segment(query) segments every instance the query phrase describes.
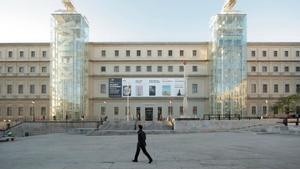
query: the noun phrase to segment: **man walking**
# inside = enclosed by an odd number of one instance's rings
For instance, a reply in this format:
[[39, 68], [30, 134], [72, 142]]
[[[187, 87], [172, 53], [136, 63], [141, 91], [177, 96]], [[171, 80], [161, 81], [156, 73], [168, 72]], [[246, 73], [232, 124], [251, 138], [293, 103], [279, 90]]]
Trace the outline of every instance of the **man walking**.
[[142, 125], [138, 125], [139, 129], [138, 133], [137, 131], [138, 135], [138, 140], [136, 152], [135, 157], [133, 161], [134, 162], [138, 162], [138, 158], [139, 154], [141, 148], [143, 152], [146, 155], [149, 160], [149, 163], [152, 163], [152, 159], [148, 152], [147, 152], [146, 148], [146, 144], [145, 139], [146, 141], [146, 135], [144, 131], [142, 130], [143, 126]]

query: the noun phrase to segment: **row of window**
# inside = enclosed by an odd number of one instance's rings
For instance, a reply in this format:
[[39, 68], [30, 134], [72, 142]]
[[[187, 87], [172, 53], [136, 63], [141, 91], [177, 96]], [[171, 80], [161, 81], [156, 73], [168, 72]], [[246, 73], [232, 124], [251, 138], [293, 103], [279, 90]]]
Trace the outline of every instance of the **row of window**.
[[[262, 51], [262, 55], [263, 57], [267, 57], [268, 54], [267, 51], [263, 50], [265, 51]], [[256, 51], [252, 50], [251, 52], [251, 56], [254, 57], [257, 55]], [[289, 57], [290, 53], [289, 55], [289, 51], [284, 51], [284, 55], [285, 57]], [[273, 56], [276, 57], [278, 56], [278, 51], [273, 51]], [[296, 51], [295, 53], [296, 57], [300, 57], [300, 51]]]
[[[142, 56], [142, 51], [140, 50], [130, 51], [132, 50], [125, 50], [125, 55], [126, 57], [135, 56]], [[159, 56], [163, 56], [163, 50], [157, 50], [155, 55], [154, 52], [155, 54], [155, 52], [151, 50], [146, 50], [145, 52], [146, 56], [155, 56], [153, 55]], [[166, 53], [167, 51], [167, 56], [172, 57], [174, 54], [173, 50], [167, 50]], [[119, 57], [120, 55], [120, 50], [114, 50], [114, 55], [115, 57]], [[105, 50], [101, 50], [101, 56], [103, 57], [107, 56], [107, 51]], [[179, 56], [183, 56], [185, 55], [185, 51], [183, 50], [179, 50]], [[197, 56], [197, 50], [192, 50], [192, 56]]]
[[[30, 51], [30, 56], [31, 58], [35, 58], [37, 56], [37, 52], [35, 51]], [[14, 52], [12, 51], [8, 51], [7, 53], [7, 57], [9, 58], [13, 58], [14, 54]], [[18, 53], [18, 57], [20, 58], [24, 58], [25, 54], [25, 52], [23, 51], [19, 51]], [[42, 51], [42, 57], [45, 57], [43, 58], [47, 57], [47, 51]], [[2, 57], [2, 54], [0, 50], [0, 57]]]
[[[120, 114], [120, 108], [118, 107], [114, 107], [114, 115], [116, 116]], [[168, 115], [173, 115], [173, 106], [168, 106]], [[193, 115], [197, 115], [198, 114], [198, 110], [197, 106], [193, 106], [192, 112], [193, 110]], [[106, 108], [105, 106], [101, 106], [101, 115], [106, 115]], [[162, 107], [158, 107], [158, 117], [159, 119], [162, 114]], [[183, 106], [179, 106], [179, 112], [181, 116], [182, 114], [183, 116], [184, 112]], [[139, 116], [140, 116], [141, 109], [140, 107], [136, 107], [136, 115]], [[127, 113], [128, 109], [126, 105], [124, 108], [125, 116], [127, 116]]]
[[[268, 66], [262, 66], [262, 72], [268, 72]], [[273, 66], [273, 72], [279, 72], [279, 66]], [[257, 67], [255, 66], [251, 66], [251, 72], [257, 72]], [[289, 66], [285, 66], [284, 68], [284, 72], [290, 72], [290, 68]], [[296, 66], [295, 68], [295, 72], [300, 72], [300, 66]]]
[[[14, 73], [14, 67], [12, 66], [7, 66], [6, 74], [7, 73]], [[37, 70], [36, 66], [30, 66], [29, 68], [29, 72], [31, 73], [35, 73], [37, 72], [36, 68]], [[25, 68], [24, 66], [20, 66], [19, 68], [18, 66], [18, 73], [27, 73], [25, 72]], [[41, 72], [43, 73], [47, 73], [47, 68], [48, 67], [44, 66], [42, 67], [41, 68]], [[2, 67], [0, 67], [0, 74], [2, 71]]]
[[[251, 93], [257, 93], [257, 85], [255, 84], [251, 84]], [[262, 92], [264, 93], [268, 93], [268, 86], [267, 84], [263, 84], [262, 87]], [[279, 86], [278, 84], [274, 84], [273, 87], [273, 91], [274, 93], [278, 93], [279, 91]], [[285, 93], [290, 93], [290, 85], [288, 84], [286, 84], [285, 83], [284, 88]], [[296, 87], [296, 92], [299, 93], [300, 93], [300, 84], [297, 84]]]
[[[7, 107], [6, 110], [5, 114], [2, 115], [5, 116], [14, 116], [12, 115], [17, 116], [15, 115], [20, 116], [24, 116], [25, 114], [24, 107], [17, 107], [17, 111], [15, 114], [13, 111], [13, 107]], [[36, 108], [34, 107], [30, 107], [29, 110], [29, 116], [36, 116], [39, 115], [34, 112], [36, 112]], [[47, 111], [46, 107], [41, 107], [40, 110], [40, 115], [42, 116], [46, 116], [47, 112]], [[1, 112], [0, 114], [1, 116]]]
[[[150, 72], [154, 71], [153, 68], [153, 66], [145, 66], [147, 72]], [[125, 72], [130, 72], [132, 71], [131, 66], [125, 66], [124, 69]], [[141, 72], [142, 70], [142, 66], [135, 66], [135, 71], [137, 72]], [[157, 72], [163, 72], [163, 66], [157, 66], [156, 69]], [[113, 69], [114, 72], [120, 72], [120, 67], [118, 66], [114, 66]], [[192, 66], [192, 71], [194, 72], [198, 72], [198, 66]], [[168, 66], [167, 68], [168, 72], [173, 72], [173, 66]], [[104, 66], [101, 66], [101, 72], [106, 72], [106, 68], [108, 67]], [[179, 72], [184, 72], [184, 66], [179, 66]]]
[[[9, 84], [8, 86], [7, 84], [6, 93], [8, 94], [12, 94], [14, 93], [13, 89], [13, 85]], [[32, 94], [36, 94], [36, 85], [29, 85], [29, 93]], [[20, 84], [19, 86], [18, 84], [17, 93], [20, 94], [24, 94], [24, 85]], [[47, 85], [41, 85], [41, 94], [46, 94], [47, 92]]]
[[[100, 84], [100, 93], [103, 94], [107, 94], [107, 85], [105, 84]], [[192, 93], [198, 93], [198, 84], [192, 84]]]
[[[251, 111], [252, 115], [266, 115], [270, 112], [272, 111], [275, 114], [273, 115], [277, 115], [279, 112], [279, 108], [275, 106], [276, 107], [273, 107], [265, 105], [263, 106], [262, 107], [262, 112], [259, 112], [258, 114], [257, 106], [251, 106]], [[285, 112], [290, 112], [289, 107], [285, 107], [284, 113]], [[300, 106], [296, 106], [296, 112], [299, 112], [300, 110]]]

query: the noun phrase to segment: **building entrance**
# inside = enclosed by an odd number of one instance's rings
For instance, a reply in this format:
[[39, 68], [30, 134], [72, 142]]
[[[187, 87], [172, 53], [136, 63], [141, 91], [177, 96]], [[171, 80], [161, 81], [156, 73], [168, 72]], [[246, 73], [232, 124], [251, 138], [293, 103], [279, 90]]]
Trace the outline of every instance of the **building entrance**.
[[153, 108], [152, 107], [149, 107], [145, 108], [145, 121], [153, 121]]

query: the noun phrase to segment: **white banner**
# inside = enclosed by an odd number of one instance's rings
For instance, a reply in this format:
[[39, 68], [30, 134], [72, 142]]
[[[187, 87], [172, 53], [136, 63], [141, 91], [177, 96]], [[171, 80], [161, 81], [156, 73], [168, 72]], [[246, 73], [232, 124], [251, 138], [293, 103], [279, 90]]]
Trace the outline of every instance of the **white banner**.
[[128, 95], [132, 97], [177, 97], [184, 96], [185, 92], [184, 87], [184, 78], [123, 78], [122, 81], [122, 95], [123, 97], [127, 97]]

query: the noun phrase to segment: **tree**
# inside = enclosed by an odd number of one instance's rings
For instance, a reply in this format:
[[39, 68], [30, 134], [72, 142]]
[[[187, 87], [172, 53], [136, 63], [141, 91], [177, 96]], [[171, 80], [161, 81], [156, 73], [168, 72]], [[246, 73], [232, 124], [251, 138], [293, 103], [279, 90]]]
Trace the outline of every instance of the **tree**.
[[300, 93], [299, 93], [297, 94], [296, 94], [285, 97], [280, 98], [272, 107], [274, 109], [278, 108], [278, 111], [288, 113], [292, 112], [296, 112], [296, 109], [297, 105], [300, 105]]

